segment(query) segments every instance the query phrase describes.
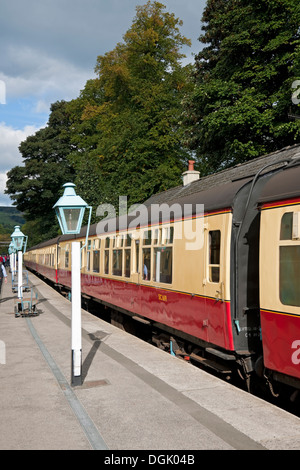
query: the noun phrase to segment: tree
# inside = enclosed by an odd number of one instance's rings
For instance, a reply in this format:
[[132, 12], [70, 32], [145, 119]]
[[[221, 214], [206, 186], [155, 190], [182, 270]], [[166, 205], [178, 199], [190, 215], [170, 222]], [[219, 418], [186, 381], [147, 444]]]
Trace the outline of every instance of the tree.
[[[26, 219], [26, 227], [31, 233], [31, 239], [37, 242], [56, 235], [58, 228], [52, 207], [61, 193], [62, 185], [69, 180], [75, 183], [77, 191], [95, 210], [100, 203], [111, 203], [118, 207], [118, 196], [129, 196], [129, 204], [143, 201], [155, 192], [163, 190], [180, 183], [180, 178], [190, 152], [181, 144], [183, 131], [179, 122], [181, 114], [181, 101], [190, 84], [188, 67], [183, 67], [180, 61], [185, 56], [179, 52], [183, 44], [191, 44], [179, 31], [182, 22], [172, 14], [164, 12], [165, 7], [161, 3], [148, 1], [146, 5], [138, 7], [132, 26], [124, 36], [124, 42], [117, 44], [114, 50], [98, 57], [96, 67], [97, 78], [88, 81], [78, 98], [67, 103], [63, 101], [52, 104], [48, 125], [20, 144], [20, 151], [24, 160], [24, 166], [17, 166], [8, 173], [7, 192], [15, 202], [16, 207], [23, 212]], [[95, 223], [96, 210], [92, 216]]]
[[205, 46], [195, 58], [194, 91], [185, 101], [184, 121], [187, 126], [187, 134], [186, 141], [189, 148], [195, 151], [202, 171], [208, 173], [270, 152], [300, 141], [300, 121], [289, 118], [293, 105], [291, 99], [293, 82], [300, 77], [299, 61], [300, 57], [300, 6], [298, 0], [217, 0], [208, 0], [202, 19], [204, 33], [199, 39]]
[[[67, 109], [70, 115], [70, 139], [72, 150], [68, 157], [69, 162], [75, 172], [76, 192], [95, 209], [100, 204], [107, 202], [108, 182], [103, 180], [101, 165], [101, 161], [97, 148], [102, 135], [98, 125], [99, 121], [97, 114], [89, 111], [95, 109], [103, 102], [102, 92], [98, 79], [90, 79], [86, 84], [79, 97], [71, 101], [67, 105]], [[92, 222], [96, 222], [96, 209], [92, 214]]]
[[96, 67], [98, 77], [95, 84], [98, 88], [98, 103], [93, 99], [86, 103], [82, 114], [83, 126], [89, 123], [96, 124], [99, 139], [96, 148], [90, 148], [84, 155], [73, 153], [73, 164], [78, 168], [82, 167], [77, 176], [83, 182], [88, 175], [84, 173], [81, 162], [86, 161], [99, 171], [98, 176], [101, 183], [100, 200], [117, 204], [119, 195], [128, 195], [130, 203], [141, 202], [155, 192], [166, 189], [180, 183], [180, 179], [188, 154], [181, 144], [182, 129], [179, 124], [181, 109], [181, 101], [187, 88], [188, 79], [187, 68], [181, 66], [180, 60], [184, 57], [180, 52], [181, 45], [191, 43], [178, 31], [182, 22], [172, 14], [163, 12], [165, 7], [160, 3], [148, 1], [146, 5], [138, 7], [132, 26], [123, 37], [124, 42], [117, 44], [114, 50], [98, 57]]
[[30, 244], [34, 239], [35, 243], [54, 236], [59, 232], [54, 211], [51, 209], [61, 194], [63, 184], [68, 181], [72, 181], [74, 177], [74, 172], [67, 158], [71, 150], [69, 131], [69, 115], [66, 109], [66, 102], [62, 101], [51, 104], [51, 112], [47, 126], [28, 138], [20, 144], [19, 149], [24, 161], [24, 166], [16, 166], [8, 172], [8, 179], [5, 192], [10, 196], [18, 210], [22, 212], [30, 228], [29, 237]]

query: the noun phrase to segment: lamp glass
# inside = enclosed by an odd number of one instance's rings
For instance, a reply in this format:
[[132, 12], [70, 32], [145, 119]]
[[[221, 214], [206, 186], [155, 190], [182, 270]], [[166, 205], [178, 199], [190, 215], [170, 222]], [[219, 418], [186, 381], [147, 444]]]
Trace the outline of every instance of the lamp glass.
[[16, 225], [15, 230], [11, 236], [14, 248], [18, 251], [21, 251], [23, 246], [23, 243], [25, 236], [20, 230], [19, 226], [17, 226]]
[[64, 214], [64, 218], [66, 223], [67, 231], [69, 233], [80, 230], [81, 211], [82, 212], [84, 212], [84, 209], [78, 208], [62, 208], [62, 210]]
[[75, 185], [71, 183], [66, 183], [64, 186], [65, 189], [64, 194], [54, 206], [59, 223], [63, 234], [76, 234], [80, 233], [82, 223], [85, 210], [87, 206], [86, 202], [79, 196], [76, 195], [75, 188], [74, 190]]

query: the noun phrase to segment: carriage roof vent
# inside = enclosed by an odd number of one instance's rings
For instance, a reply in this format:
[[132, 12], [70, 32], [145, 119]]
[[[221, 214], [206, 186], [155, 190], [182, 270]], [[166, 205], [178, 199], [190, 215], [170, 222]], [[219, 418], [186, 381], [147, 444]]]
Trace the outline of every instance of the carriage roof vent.
[[182, 176], [183, 176], [183, 186], [185, 186], [197, 180], [199, 180], [200, 176], [200, 172], [194, 170], [194, 165], [195, 161], [193, 160], [189, 160], [189, 162], [188, 171], [184, 172]]

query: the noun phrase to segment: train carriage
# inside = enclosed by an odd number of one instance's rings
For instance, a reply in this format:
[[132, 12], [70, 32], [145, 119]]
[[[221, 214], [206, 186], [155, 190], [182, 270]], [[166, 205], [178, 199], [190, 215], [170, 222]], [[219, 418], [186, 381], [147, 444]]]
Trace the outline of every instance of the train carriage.
[[260, 306], [264, 364], [276, 379], [291, 384], [295, 384], [294, 378], [300, 379], [300, 289], [300, 166], [291, 166], [273, 176], [265, 186], [260, 198], [261, 210], [260, 253]]
[[[296, 207], [300, 205], [300, 169], [297, 165], [300, 147], [296, 145], [252, 161], [188, 183], [153, 196], [140, 207], [144, 217], [137, 217], [137, 213], [96, 224], [91, 227], [88, 243], [82, 253], [82, 289], [83, 295], [97, 300], [121, 315], [139, 320], [163, 331], [189, 345], [190, 357], [205, 365], [230, 373], [237, 367], [249, 386], [249, 377], [254, 371], [300, 388], [297, 350], [300, 358], [300, 337], [298, 329], [300, 295], [298, 285], [300, 270], [297, 259], [300, 251], [300, 217]], [[70, 252], [72, 239], [76, 238], [85, 244], [85, 227], [80, 235], [59, 237], [32, 248], [25, 256], [27, 266], [59, 285], [71, 289]]]

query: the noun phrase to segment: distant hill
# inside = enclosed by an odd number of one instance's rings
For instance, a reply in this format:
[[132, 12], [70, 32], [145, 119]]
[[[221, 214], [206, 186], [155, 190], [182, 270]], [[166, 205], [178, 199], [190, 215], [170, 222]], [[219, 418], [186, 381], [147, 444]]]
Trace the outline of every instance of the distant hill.
[[13, 229], [15, 225], [19, 225], [22, 226], [25, 222], [25, 220], [21, 212], [20, 212], [14, 207], [7, 206], [4, 206], [0, 207], [0, 225], [6, 229]]

